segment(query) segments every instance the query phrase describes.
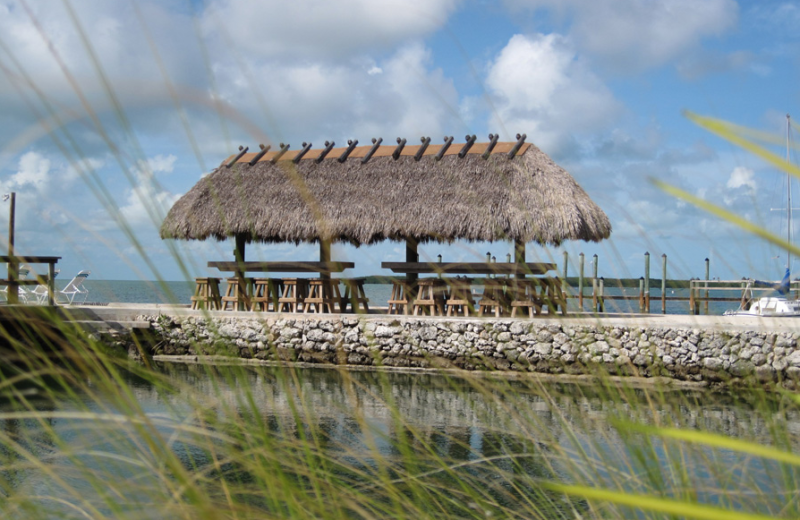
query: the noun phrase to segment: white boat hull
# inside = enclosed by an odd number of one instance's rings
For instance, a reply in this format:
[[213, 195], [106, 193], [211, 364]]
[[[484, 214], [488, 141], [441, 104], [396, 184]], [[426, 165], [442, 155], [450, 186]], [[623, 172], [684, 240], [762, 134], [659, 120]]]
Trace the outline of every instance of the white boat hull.
[[757, 299], [748, 301], [743, 308], [735, 310], [726, 311], [724, 315], [731, 316], [777, 317], [800, 317], [800, 300], [791, 300], [781, 297], [762, 297]]

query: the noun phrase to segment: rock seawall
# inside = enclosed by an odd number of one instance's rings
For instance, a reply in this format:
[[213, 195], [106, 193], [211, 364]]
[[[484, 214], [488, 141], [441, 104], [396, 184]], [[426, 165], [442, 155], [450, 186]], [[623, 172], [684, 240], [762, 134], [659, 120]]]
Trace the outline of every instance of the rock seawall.
[[532, 320], [447, 318], [327, 316], [229, 317], [149, 315], [136, 318], [150, 322], [148, 354], [185, 355], [228, 355], [233, 357], [357, 365], [376, 365], [402, 367], [450, 367], [471, 370], [503, 370], [550, 373], [595, 374], [599, 365], [614, 375], [665, 376], [683, 380], [716, 382], [753, 376], [762, 381], [792, 381], [800, 379], [800, 333], [789, 332], [725, 331], [696, 329], [608, 326], [589, 323], [579, 325]]

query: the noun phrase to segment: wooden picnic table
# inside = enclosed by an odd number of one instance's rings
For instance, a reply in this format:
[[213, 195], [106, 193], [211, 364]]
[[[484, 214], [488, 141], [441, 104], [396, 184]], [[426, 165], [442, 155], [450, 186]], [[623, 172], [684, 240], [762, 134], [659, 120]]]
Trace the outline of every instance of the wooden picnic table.
[[[331, 273], [338, 273], [355, 266], [354, 262], [345, 262], [299, 261], [295, 262], [279, 261], [209, 261], [207, 265], [211, 268], [215, 268], [221, 271], [234, 273], [234, 278], [238, 279], [238, 283], [231, 285], [230, 281], [225, 296], [221, 297], [223, 309], [227, 308], [227, 303], [235, 303], [237, 308], [241, 310], [252, 307], [251, 296], [251, 290], [248, 290], [245, 272], [291, 273], [319, 273], [323, 279], [328, 279]], [[326, 287], [319, 287], [320, 294], [316, 295], [327, 301], [335, 297], [337, 304], [341, 301], [338, 288], [326, 283]], [[329, 285], [336, 295], [321, 294], [327, 290]]]
[[404, 273], [421, 274], [426, 273], [449, 274], [483, 274], [512, 275], [521, 274], [542, 275], [558, 267], [553, 263], [526, 263], [522, 264], [510, 262], [411, 262], [382, 262], [381, 267], [385, 269], [389, 269], [396, 273]]
[[292, 262], [280, 261], [247, 261], [243, 262], [229, 261], [208, 261], [208, 268], [215, 268], [221, 271], [238, 273], [253, 272], [275, 272], [279, 273], [286, 272], [314, 272], [322, 274], [338, 273], [355, 266], [354, 262], [333, 262], [305, 261]]
[[[48, 288], [48, 305], [54, 305], [54, 291], [55, 265], [62, 257], [48, 256], [30, 256], [4, 255], [0, 257], [0, 263], [5, 263], [9, 264], [9, 275], [7, 279], [0, 279], [0, 286], [9, 285], [9, 303], [16, 303], [17, 294], [17, 287], [21, 285], [35, 285], [46, 284]], [[38, 276], [30, 280], [21, 280], [17, 279], [18, 268], [20, 264], [30, 264], [33, 263], [44, 263], [48, 264], [48, 277]]]

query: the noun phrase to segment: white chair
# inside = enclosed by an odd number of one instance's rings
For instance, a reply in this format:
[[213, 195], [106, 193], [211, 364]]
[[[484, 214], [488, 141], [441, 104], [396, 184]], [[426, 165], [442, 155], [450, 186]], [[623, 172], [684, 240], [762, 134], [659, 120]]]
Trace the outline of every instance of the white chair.
[[[30, 268], [27, 264], [23, 264], [18, 266], [18, 273], [17, 280], [26, 280], [30, 272]], [[31, 292], [26, 289], [22, 286], [18, 286], [18, 300], [27, 304], [28, 298]], [[8, 286], [4, 286], [0, 289], [0, 293], [8, 302]]]
[[[47, 300], [49, 293], [47, 284], [39, 284], [31, 293], [36, 299], [36, 303], [40, 304], [44, 304]], [[54, 279], [61, 272], [57, 268], [54, 272]]]
[[83, 283], [89, 275], [91, 271], [80, 271], [67, 285], [64, 289], [56, 291], [56, 303], [58, 300], [59, 296], [63, 296], [69, 304], [73, 304], [74, 300], [77, 295], [83, 295], [83, 300], [79, 303], [84, 303], [88, 296], [88, 289], [82, 286]]

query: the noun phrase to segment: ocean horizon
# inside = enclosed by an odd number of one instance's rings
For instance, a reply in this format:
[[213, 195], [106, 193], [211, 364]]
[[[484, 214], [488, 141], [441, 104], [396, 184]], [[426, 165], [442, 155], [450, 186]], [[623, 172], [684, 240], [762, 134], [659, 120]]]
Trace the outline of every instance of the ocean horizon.
[[[117, 303], [167, 304], [189, 305], [195, 288], [194, 281], [111, 280], [110, 280], [87, 279], [84, 286], [89, 292], [85, 303], [97, 305]], [[365, 291], [372, 307], [386, 307], [391, 291], [391, 284], [365, 284]], [[639, 313], [637, 300], [606, 300], [606, 312]], [[689, 301], [676, 301], [667, 301], [666, 314], [689, 314]], [[736, 308], [736, 302], [709, 302], [709, 314], [721, 316], [726, 310]], [[638, 288], [605, 287], [605, 293], [609, 296], [638, 296]], [[661, 299], [660, 288], [653, 288], [651, 292], [651, 314], [661, 314]], [[584, 310], [590, 311], [592, 306], [591, 287], [586, 287], [584, 291]], [[688, 298], [688, 289], [668, 289], [668, 296]], [[477, 300], [482, 290], [482, 285], [473, 285], [473, 292]], [[65, 279], [57, 280], [56, 285], [60, 290], [70, 281]], [[577, 299], [570, 299], [570, 307], [577, 309]], [[224, 282], [221, 288], [224, 292]]]

